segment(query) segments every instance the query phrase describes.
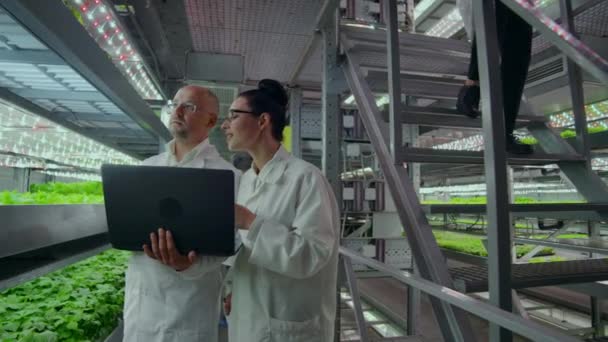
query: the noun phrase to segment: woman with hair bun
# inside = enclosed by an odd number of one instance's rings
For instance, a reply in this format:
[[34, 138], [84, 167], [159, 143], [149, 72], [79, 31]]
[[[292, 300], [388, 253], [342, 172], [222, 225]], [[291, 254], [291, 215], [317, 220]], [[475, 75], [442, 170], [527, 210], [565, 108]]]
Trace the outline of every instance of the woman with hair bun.
[[231, 105], [229, 116], [222, 126], [230, 151], [246, 151], [253, 159], [252, 167], [241, 177], [236, 208], [236, 224], [240, 231], [243, 242], [228, 276], [231, 280], [231, 292], [226, 306], [229, 325], [229, 338], [230, 342], [285, 341], [333, 341], [336, 306], [336, 285], [339, 239], [339, 212], [335, 197], [328, 182], [317, 167], [289, 154], [281, 144], [283, 130], [286, 124], [286, 109], [288, 97], [283, 87], [276, 80], [259, 81], [258, 88], [241, 93]]

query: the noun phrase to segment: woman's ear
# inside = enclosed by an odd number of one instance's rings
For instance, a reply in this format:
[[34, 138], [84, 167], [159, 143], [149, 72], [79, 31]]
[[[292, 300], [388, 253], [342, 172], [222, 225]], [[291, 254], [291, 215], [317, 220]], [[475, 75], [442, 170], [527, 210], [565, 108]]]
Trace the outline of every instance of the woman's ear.
[[259, 116], [258, 124], [259, 123], [260, 128], [270, 127], [271, 123], [270, 114], [269, 114], [265, 112]]

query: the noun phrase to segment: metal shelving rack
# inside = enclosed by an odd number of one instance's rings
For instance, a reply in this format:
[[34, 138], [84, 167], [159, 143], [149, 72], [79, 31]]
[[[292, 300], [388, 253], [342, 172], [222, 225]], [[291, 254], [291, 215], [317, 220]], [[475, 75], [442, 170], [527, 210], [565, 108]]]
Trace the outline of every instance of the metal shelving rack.
[[[509, 193], [507, 168], [508, 162], [526, 165], [535, 164], [543, 165], [556, 163], [577, 189], [590, 202], [582, 207], [568, 204], [528, 209], [542, 211], [591, 211], [604, 217], [608, 187], [591, 169], [587, 127], [583, 106], [582, 80], [578, 66], [591, 73], [604, 85], [608, 85], [608, 64], [571, 33], [573, 13], [568, 1], [562, 0], [562, 20], [567, 30], [553, 24], [553, 20], [531, 7], [524, 0], [501, 0], [535, 28], [569, 58], [568, 73], [575, 110], [577, 141], [574, 148], [560, 138], [547, 124], [544, 118], [532, 118], [522, 123], [539, 141], [544, 153], [536, 153], [531, 156], [511, 158], [505, 152], [504, 127], [502, 116], [502, 108], [496, 27], [492, 21], [494, 1], [474, 1], [483, 99], [483, 117], [477, 125], [483, 128], [485, 153], [426, 150], [403, 147], [402, 124], [426, 124], [424, 114], [449, 117], [450, 111], [401, 107], [401, 96], [409, 89], [419, 89], [430, 83], [436, 82], [440, 93], [446, 83], [444, 75], [461, 76], [468, 62], [468, 46], [463, 42], [397, 32], [396, 1], [384, 1], [386, 30], [368, 30], [339, 25], [334, 17], [322, 11], [319, 17], [328, 20], [316, 27], [322, 34], [323, 76], [323, 103], [333, 103], [334, 95], [328, 91], [340, 83], [340, 77], [334, 73], [337, 65], [343, 69], [346, 82], [355, 100], [384, 175], [387, 186], [396, 204], [399, 217], [408, 237], [420, 276], [440, 286], [453, 287], [452, 275], [445, 264], [437, 261], [443, 259], [407, 172], [401, 165], [405, 162], [482, 163], [485, 167], [488, 201], [486, 208], [489, 224], [489, 257], [485, 283], [490, 293], [490, 302], [506, 312], [512, 312], [511, 244]], [[464, 311], [435, 298], [432, 307], [446, 341], [475, 341]], [[390, 95], [388, 124], [376, 105], [372, 90], [387, 89]], [[513, 333], [492, 318], [490, 341], [510, 341]], [[348, 253], [343, 252], [347, 282], [354, 298], [357, 292]], [[598, 280], [606, 278], [606, 265], [601, 264], [592, 278]], [[339, 41], [340, 50], [344, 55], [343, 60], [335, 61], [335, 41]], [[333, 106], [324, 106], [323, 115], [327, 119], [336, 114]], [[338, 135], [323, 135], [324, 144], [339, 142]], [[357, 319], [361, 340], [366, 341], [365, 327], [361, 319]], [[413, 73], [437, 74], [421, 80], [417, 77], [403, 77]], [[569, 276], [558, 271], [556, 283]], [[451, 127], [471, 126], [455, 120]], [[329, 178], [335, 175], [330, 168], [323, 168]], [[332, 12], [331, 1], [327, 1], [324, 10]], [[587, 278], [573, 279], [569, 281], [587, 282]], [[547, 263], [540, 267], [548, 270], [553, 264]], [[388, 84], [381, 80], [388, 75]], [[325, 126], [326, 133], [333, 130]], [[409, 318], [414, 311], [408, 311]]]

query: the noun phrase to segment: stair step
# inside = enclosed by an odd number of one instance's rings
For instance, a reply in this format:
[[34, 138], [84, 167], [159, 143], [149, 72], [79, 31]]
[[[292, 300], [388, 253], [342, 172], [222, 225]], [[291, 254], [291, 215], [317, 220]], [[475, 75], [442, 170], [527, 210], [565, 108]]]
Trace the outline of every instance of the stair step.
[[[608, 259], [589, 259], [585, 260], [575, 260], [555, 262], [536, 263], [526, 264], [516, 264], [512, 265], [512, 285], [513, 289], [519, 289], [532, 287], [582, 283], [608, 280]], [[480, 265], [478, 266], [469, 266], [450, 269], [450, 272], [454, 280], [454, 285], [457, 290], [465, 293], [478, 292], [484, 292], [488, 290], [488, 272], [487, 265]]]
[[[447, 56], [456, 56], [469, 58], [470, 54], [470, 44], [465, 41], [403, 32], [399, 32], [399, 44], [401, 48], [410, 48], [419, 50], [432, 51], [445, 54]], [[377, 50], [386, 52], [386, 31], [355, 27], [346, 25], [341, 25], [340, 32], [346, 34], [352, 43], [352, 48], [367, 49], [373, 51]]]
[[[423, 98], [436, 99], [456, 100], [459, 91], [463, 84], [463, 80], [452, 77], [434, 76], [411, 74], [401, 74], [400, 77], [401, 90], [404, 94]], [[379, 93], [388, 93], [388, 76], [386, 71], [369, 70], [367, 74], [366, 79], [372, 91]]]
[[[410, 147], [404, 147], [402, 152], [403, 160], [407, 162], [459, 164], [483, 164], [484, 160], [483, 151], [441, 150], [437, 149]], [[548, 154], [540, 152], [536, 152], [530, 155], [522, 155], [508, 154], [508, 163], [511, 165], [546, 165], [566, 161], [570, 162], [577, 161], [585, 161], [584, 157], [579, 155], [568, 155]]]
[[[430, 107], [404, 106], [402, 109], [402, 123], [407, 124], [414, 124], [439, 127], [482, 128], [482, 123], [481, 117], [473, 119], [466, 116], [453, 109]], [[546, 117], [534, 115], [524, 115], [520, 114], [517, 119], [516, 128], [524, 127], [532, 123], [541, 123], [547, 121]], [[388, 119], [388, 112], [385, 117]]]
[[[415, 34], [399, 33], [400, 45], [400, 65], [402, 71], [443, 75], [451, 75], [461, 77], [467, 74], [470, 54], [470, 47], [467, 42]], [[386, 44], [386, 31], [365, 29], [343, 26], [341, 33], [343, 46], [350, 52], [358, 56], [361, 68], [387, 71]]]
[[[575, 219], [598, 220], [605, 219], [608, 215], [608, 203], [548, 203], [546, 204], [510, 204], [510, 211], [514, 217], [547, 217], [559, 219]], [[423, 209], [426, 214], [482, 214], [486, 212], [486, 204], [433, 204], [431, 205], [422, 205]]]

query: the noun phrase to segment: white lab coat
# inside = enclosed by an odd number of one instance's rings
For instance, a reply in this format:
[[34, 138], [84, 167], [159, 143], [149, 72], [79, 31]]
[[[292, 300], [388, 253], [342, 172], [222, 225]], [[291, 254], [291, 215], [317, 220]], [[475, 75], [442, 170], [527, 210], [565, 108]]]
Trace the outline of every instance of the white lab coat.
[[229, 342], [256, 342], [260, 341], [283, 342], [326, 342], [333, 341], [334, 324], [336, 309], [336, 286], [339, 238], [339, 214], [336, 199], [327, 181], [316, 167], [290, 154], [281, 146], [271, 161], [266, 164], [258, 175], [251, 169], [244, 174], [241, 180], [237, 202], [252, 211], [257, 216], [250, 228], [243, 237], [243, 245], [237, 255], [228, 276], [232, 282], [232, 313], [228, 316]]
[[[123, 341], [128, 342], [140, 341], [149, 342], [160, 341], [191, 342], [198, 341], [203, 342], [217, 342], [220, 307], [220, 294], [222, 281], [220, 266], [225, 259], [220, 257], [201, 256], [197, 262], [189, 268], [181, 272], [148, 257], [141, 252], [136, 252], [130, 260], [126, 274], [124, 317], [124, 334]], [[141, 165], [154, 166], [167, 166], [233, 170], [235, 174], [235, 185], [237, 190], [240, 172], [223, 159], [207, 139], [190, 152], [179, 162], [175, 161], [173, 142], [167, 143], [167, 152], [145, 160]], [[151, 232], [159, 227], [150, 227]]]

